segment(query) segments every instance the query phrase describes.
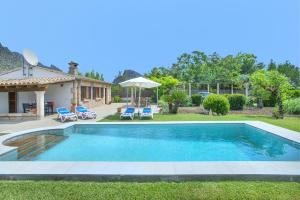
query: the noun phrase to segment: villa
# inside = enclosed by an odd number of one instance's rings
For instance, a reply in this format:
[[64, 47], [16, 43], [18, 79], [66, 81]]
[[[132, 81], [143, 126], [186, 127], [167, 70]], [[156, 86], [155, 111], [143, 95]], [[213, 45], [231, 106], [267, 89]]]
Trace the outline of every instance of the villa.
[[65, 107], [74, 111], [75, 106], [82, 105], [89, 107], [93, 107], [105, 104], [109, 104], [111, 101], [111, 84], [107, 82], [85, 77], [80, 75], [78, 69], [78, 64], [72, 61], [69, 64], [69, 69], [68, 73], [52, 69], [36, 66], [32, 66], [25, 68], [20, 67], [6, 72], [0, 72], [0, 117], [32, 117], [43, 118], [46, 113], [53, 113], [57, 107]]

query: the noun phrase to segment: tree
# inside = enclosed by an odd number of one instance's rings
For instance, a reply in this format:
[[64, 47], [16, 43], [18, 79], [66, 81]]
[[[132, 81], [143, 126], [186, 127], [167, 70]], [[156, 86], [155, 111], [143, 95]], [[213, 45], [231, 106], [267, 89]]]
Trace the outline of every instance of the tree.
[[197, 82], [204, 81], [204, 80], [209, 77], [204, 75], [207, 75], [208, 75], [208, 73], [206, 74], [207, 70], [205, 67], [208, 61], [208, 56], [203, 52], [195, 51], [190, 54], [185, 53], [178, 57], [177, 59], [177, 63], [173, 64], [170, 71], [172, 76], [177, 79], [183, 82]]
[[281, 64], [278, 65], [277, 70], [282, 74], [283, 74], [290, 79], [294, 87], [298, 87], [300, 83], [300, 73], [299, 68], [287, 61], [285, 63]]
[[103, 74], [102, 74], [98, 72], [94, 73], [96, 72], [93, 70], [90, 72], [85, 72], [85, 75], [83, 76], [90, 78], [98, 80], [100, 80], [104, 81], [104, 79]]
[[262, 69], [264, 68], [264, 64], [262, 63], [257, 63], [256, 59], [257, 57], [253, 54], [239, 53], [237, 56], [237, 57], [241, 63], [241, 74], [251, 74], [260, 69]]
[[263, 101], [264, 99], [268, 99], [270, 95], [270, 92], [265, 89], [267, 86], [267, 81], [265, 75], [265, 71], [263, 70], [259, 70], [251, 75], [250, 77], [250, 81], [252, 89], [251, 91], [252, 95], [256, 97], [257, 101], [257, 106], [258, 108], [262, 108], [263, 106]]
[[164, 96], [164, 101], [168, 103], [169, 107], [169, 113], [174, 113], [175, 115], [178, 111], [179, 106], [181, 106], [188, 101], [188, 97], [186, 93], [182, 91], [175, 91], [177, 90], [173, 91], [172, 90], [171, 94], [167, 95]]
[[284, 111], [283, 110], [283, 102], [287, 97], [288, 90], [292, 87], [291, 86], [289, 79], [285, 76], [279, 73], [278, 71], [274, 70], [267, 71], [263, 70], [258, 70], [258, 71], [251, 75], [250, 80], [251, 80], [252, 90], [254, 94], [257, 98], [263, 98], [263, 95], [268, 96], [272, 94], [275, 97], [279, 112], [279, 118], [283, 118]]
[[158, 78], [156, 77], [148, 77], [152, 80], [161, 84], [160, 88], [159, 86], [159, 91], [160, 95], [170, 94], [171, 90], [173, 90], [176, 86], [180, 84], [180, 81], [171, 76], [167, 76], [165, 77]]
[[145, 77], [152, 77], [161, 78], [167, 76], [171, 75], [170, 74], [170, 70], [168, 69], [166, 68], [168, 67], [154, 67], [149, 73], [145, 73]]
[[276, 70], [277, 69], [277, 65], [276, 64], [273, 60], [272, 58], [269, 64], [268, 63], [268, 68], [266, 68], [270, 71], [271, 70]]
[[90, 78], [96, 79], [95, 78], [95, 73], [93, 69], [90, 73]]
[[90, 73], [89, 72], [85, 72], [85, 76], [84, 74], [85, 77], [90, 77]]

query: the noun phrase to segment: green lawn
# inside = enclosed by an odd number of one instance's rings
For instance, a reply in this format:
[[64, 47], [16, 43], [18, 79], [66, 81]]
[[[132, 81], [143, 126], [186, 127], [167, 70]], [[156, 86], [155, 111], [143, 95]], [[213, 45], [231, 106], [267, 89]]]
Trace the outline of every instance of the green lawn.
[[[222, 121], [228, 120], [232, 121], [241, 120], [256, 120], [265, 122], [286, 128], [300, 132], [300, 118], [290, 117], [286, 117], [283, 119], [275, 119], [270, 116], [256, 115], [231, 114], [230, 115], [220, 116], [216, 116], [197, 114], [179, 114], [167, 115], [157, 114], [156, 116], [155, 114], [153, 121], [219, 121], [224, 120]], [[100, 121], [120, 121], [119, 117], [119, 113], [108, 117]], [[133, 121], [142, 121], [137, 118]], [[130, 121], [132, 120], [127, 120]]]
[[278, 199], [295, 200], [300, 199], [300, 183], [290, 182], [235, 182], [231, 181], [215, 182], [194, 182], [172, 183], [161, 182], [157, 183], [122, 183], [118, 182], [110, 183], [88, 182], [35, 181], [0, 181], [0, 199], [7, 200], [32, 200], [30, 199], [38, 200], [42, 199], [45, 200], [52, 199], [50, 200], [63, 199], [69, 200], [86, 199], [102, 199], [106, 200], [115, 199], [126, 199], [130, 200], [135, 199], [169, 199], [173, 200], [180, 199], [184, 200], [203, 199]]

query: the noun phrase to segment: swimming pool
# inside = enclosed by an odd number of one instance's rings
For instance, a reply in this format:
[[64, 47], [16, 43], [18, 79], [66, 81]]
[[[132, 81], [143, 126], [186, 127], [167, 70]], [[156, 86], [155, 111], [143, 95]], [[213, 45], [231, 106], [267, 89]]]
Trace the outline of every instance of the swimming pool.
[[119, 162], [185, 162], [190, 161], [194, 162], [201, 161], [300, 161], [300, 144], [296, 142], [278, 136], [245, 123], [175, 123], [165, 124], [76, 124], [67, 128], [59, 130], [48, 130], [35, 132], [31, 134], [23, 135], [9, 139], [3, 143], [7, 146], [19, 147], [12, 153], [3, 155], [0, 160], [39, 161], [96, 161]]

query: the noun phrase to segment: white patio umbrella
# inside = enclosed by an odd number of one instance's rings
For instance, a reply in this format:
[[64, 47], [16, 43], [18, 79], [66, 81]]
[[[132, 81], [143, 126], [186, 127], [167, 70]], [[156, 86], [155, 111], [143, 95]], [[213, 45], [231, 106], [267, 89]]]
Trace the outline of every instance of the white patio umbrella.
[[[141, 77], [137, 77], [139, 78], [135, 78], [119, 83], [122, 87], [135, 87], [139, 88], [138, 108], [138, 113], [140, 109], [140, 102], [141, 92], [141, 88], [158, 88], [161, 84], [148, 79]], [[128, 103], [128, 88], [127, 90], [127, 105]], [[157, 103], [158, 101], [158, 89], [157, 91]]]

